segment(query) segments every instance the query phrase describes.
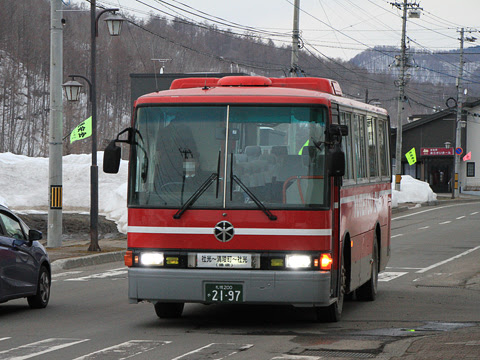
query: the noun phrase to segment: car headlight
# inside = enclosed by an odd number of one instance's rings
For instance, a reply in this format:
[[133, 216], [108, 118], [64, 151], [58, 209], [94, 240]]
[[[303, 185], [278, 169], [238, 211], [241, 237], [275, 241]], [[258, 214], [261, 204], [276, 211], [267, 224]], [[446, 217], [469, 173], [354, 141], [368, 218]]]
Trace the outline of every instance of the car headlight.
[[307, 255], [297, 254], [293, 254], [289, 255], [286, 255], [286, 267], [288, 268], [292, 268], [296, 269], [301, 268], [310, 268], [312, 263], [311, 256]]
[[163, 266], [164, 264], [164, 254], [160, 252], [145, 252], [140, 254], [140, 264], [146, 266]]

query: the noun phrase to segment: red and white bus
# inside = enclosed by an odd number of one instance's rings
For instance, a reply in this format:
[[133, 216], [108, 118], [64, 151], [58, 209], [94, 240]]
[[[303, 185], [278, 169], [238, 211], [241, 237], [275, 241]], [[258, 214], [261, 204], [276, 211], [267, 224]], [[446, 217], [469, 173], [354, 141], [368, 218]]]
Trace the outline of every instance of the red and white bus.
[[128, 269], [128, 296], [131, 303], [146, 301], [153, 303], [157, 315], [162, 318], [181, 317], [185, 303], [206, 303], [287, 304], [300, 307], [312, 307], [319, 321], [339, 321], [345, 295], [354, 292], [359, 300], [374, 300], [377, 292], [378, 273], [385, 268], [390, 255], [391, 177], [389, 142], [389, 119], [386, 110], [343, 97], [338, 82], [320, 78], [269, 78], [257, 76], [230, 76], [221, 78], [190, 78], [174, 80], [170, 89], [141, 96], [135, 101], [132, 127], [125, 130], [129, 139], [121, 140], [120, 135], [105, 149], [104, 172], [117, 172], [121, 150], [115, 143], [126, 142], [131, 144], [128, 189], [128, 247], [125, 258]]

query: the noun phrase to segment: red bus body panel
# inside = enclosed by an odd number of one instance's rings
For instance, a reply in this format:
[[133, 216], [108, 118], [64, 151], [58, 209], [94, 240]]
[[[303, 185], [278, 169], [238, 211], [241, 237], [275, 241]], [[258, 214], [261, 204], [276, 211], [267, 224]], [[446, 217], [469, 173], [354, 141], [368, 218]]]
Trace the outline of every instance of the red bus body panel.
[[[271, 221], [259, 210], [205, 210], [191, 209], [186, 211], [180, 219], [173, 219], [176, 210], [144, 209], [129, 208], [129, 221], [128, 248], [180, 249], [225, 250], [264, 250], [283, 251], [300, 250], [307, 251], [312, 250], [328, 251], [331, 246], [331, 235], [310, 235], [304, 236], [295, 234], [297, 229], [310, 230], [322, 229], [324, 233], [331, 233], [331, 216], [330, 211], [272, 211], [279, 218], [275, 221]], [[243, 232], [252, 233], [256, 235], [240, 234], [236, 233], [231, 241], [223, 243], [216, 239], [213, 231], [216, 224], [223, 220], [230, 221], [237, 231], [241, 233], [243, 229], [249, 229]], [[130, 232], [135, 227], [151, 227], [148, 233], [136, 232]], [[172, 228], [167, 232], [160, 233], [163, 228]], [[272, 232], [280, 233], [272, 236]], [[290, 230], [292, 234], [288, 236]]]

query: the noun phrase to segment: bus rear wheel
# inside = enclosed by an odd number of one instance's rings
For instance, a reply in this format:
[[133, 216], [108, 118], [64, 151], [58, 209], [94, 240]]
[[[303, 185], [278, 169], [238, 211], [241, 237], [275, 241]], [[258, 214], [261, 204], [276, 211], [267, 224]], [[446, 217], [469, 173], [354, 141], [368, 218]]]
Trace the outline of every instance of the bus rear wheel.
[[156, 313], [159, 318], [178, 318], [182, 315], [184, 307], [184, 303], [170, 303], [156, 302], [154, 306], [155, 310]]

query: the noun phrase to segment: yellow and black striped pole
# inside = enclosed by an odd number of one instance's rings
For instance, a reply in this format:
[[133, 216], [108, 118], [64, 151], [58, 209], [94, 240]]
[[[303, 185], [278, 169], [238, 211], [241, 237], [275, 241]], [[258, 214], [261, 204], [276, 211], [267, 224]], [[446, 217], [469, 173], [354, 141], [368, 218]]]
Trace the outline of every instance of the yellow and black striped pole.
[[50, 190], [50, 208], [53, 209], [62, 209], [63, 193], [62, 189], [62, 185], [51, 185]]

